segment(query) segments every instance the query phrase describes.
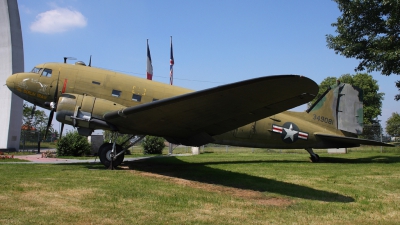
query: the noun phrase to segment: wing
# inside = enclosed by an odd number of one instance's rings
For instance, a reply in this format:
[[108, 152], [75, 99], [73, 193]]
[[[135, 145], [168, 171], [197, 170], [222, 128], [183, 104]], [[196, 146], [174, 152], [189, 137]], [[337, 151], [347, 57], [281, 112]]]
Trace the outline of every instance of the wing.
[[282, 75], [274, 76], [262, 77], [221, 86], [144, 104], [139, 106], [130, 107], [104, 115], [104, 119], [108, 122], [113, 124], [119, 128], [120, 132], [131, 133], [139, 133], [165, 137], [175, 143], [197, 146], [213, 141], [212, 136], [227, 132], [236, 128], [258, 120], [292, 108], [308, 102], [314, 98], [318, 91], [318, 85], [310, 79], [299, 75]]
[[364, 139], [349, 137], [338, 136], [323, 134], [319, 133], [315, 133], [316, 136], [324, 140], [325, 141], [333, 142], [339, 146], [343, 146], [354, 147], [361, 145], [365, 145], [380, 146], [394, 147], [394, 145], [388, 144], [382, 142]]

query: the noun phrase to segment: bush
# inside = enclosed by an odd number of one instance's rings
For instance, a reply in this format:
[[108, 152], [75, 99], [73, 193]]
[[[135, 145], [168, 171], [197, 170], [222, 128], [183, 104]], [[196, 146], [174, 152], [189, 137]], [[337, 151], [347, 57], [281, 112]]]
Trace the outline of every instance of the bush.
[[82, 136], [80, 136], [76, 131], [74, 132], [68, 132], [65, 137], [61, 138], [57, 143], [56, 148], [57, 146], [57, 155], [60, 156], [83, 156], [89, 154], [90, 154], [91, 148], [91, 147], [86, 137]]
[[146, 136], [143, 142], [142, 141], [143, 153], [146, 154], [162, 154], [162, 151], [165, 146], [164, 142], [164, 138], [160, 137], [150, 136]]

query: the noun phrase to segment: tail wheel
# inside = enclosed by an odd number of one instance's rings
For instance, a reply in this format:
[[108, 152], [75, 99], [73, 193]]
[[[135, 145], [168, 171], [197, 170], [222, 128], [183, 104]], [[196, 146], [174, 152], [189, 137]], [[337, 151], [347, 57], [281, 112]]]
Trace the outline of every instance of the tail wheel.
[[[104, 144], [100, 146], [98, 153], [101, 163], [107, 168], [109, 168], [110, 167], [112, 158], [111, 155], [113, 144], [111, 143], [104, 143]], [[112, 164], [115, 169], [117, 167], [123, 162], [124, 158], [124, 154], [121, 154], [114, 160]], [[120, 153], [122, 151], [122, 147], [120, 145], [116, 145], [116, 154]]]

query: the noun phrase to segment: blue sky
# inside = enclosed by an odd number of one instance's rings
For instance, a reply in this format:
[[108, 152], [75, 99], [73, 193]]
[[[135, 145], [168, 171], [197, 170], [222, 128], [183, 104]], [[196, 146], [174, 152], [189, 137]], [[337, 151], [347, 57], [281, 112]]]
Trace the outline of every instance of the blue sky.
[[[23, 35], [26, 71], [43, 62], [62, 62], [64, 56], [74, 57], [87, 63], [92, 54], [92, 66], [115, 70], [145, 78], [146, 70], [146, 40], [149, 39], [154, 75], [153, 80], [169, 83], [169, 50], [170, 36], [173, 36], [175, 65], [174, 70], [174, 85], [199, 90], [237, 81], [268, 75], [287, 74], [299, 74], [309, 77], [319, 84], [325, 78], [329, 76], [338, 77], [345, 73], [355, 74], [354, 69], [358, 64], [357, 60], [344, 58], [326, 47], [325, 34], [334, 34], [335, 29], [331, 25], [340, 14], [335, 2], [328, 0], [323, 1], [309, 0], [298, 1], [294, 0], [275, 1], [271, 0], [251, 0], [247, 1], [231, 0], [203, 0], [199, 1], [169, 0], [120, 0], [116, 1], [106, 0], [18, 0]], [[385, 76], [373, 71], [372, 76], [378, 81], [380, 91], [385, 93], [382, 110], [382, 116], [378, 117], [384, 126], [387, 119], [392, 113], [398, 111], [399, 102], [394, 101], [394, 95], [399, 93], [393, 82], [400, 79], [397, 75]], [[307, 106], [300, 106], [297, 111], [304, 111]]]

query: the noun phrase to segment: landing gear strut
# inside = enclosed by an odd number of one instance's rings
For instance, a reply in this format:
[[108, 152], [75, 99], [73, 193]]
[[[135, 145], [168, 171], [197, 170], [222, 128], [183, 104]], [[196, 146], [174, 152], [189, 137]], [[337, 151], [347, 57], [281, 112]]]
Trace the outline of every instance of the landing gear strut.
[[312, 149], [313, 148], [308, 148], [304, 149], [310, 154], [310, 157], [311, 161], [315, 163], [315, 162], [319, 162], [320, 158], [319, 155], [314, 153]]
[[112, 142], [114, 143], [105, 143], [101, 145], [98, 151], [98, 153], [101, 163], [107, 168], [112, 170], [116, 168], [123, 162], [124, 158], [124, 154], [126, 150], [145, 137], [144, 135], [131, 136], [122, 144], [123, 146], [126, 142], [130, 141], [130, 144], [123, 149], [121, 145], [116, 144], [117, 135], [118, 134], [114, 132], [112, 136]]

